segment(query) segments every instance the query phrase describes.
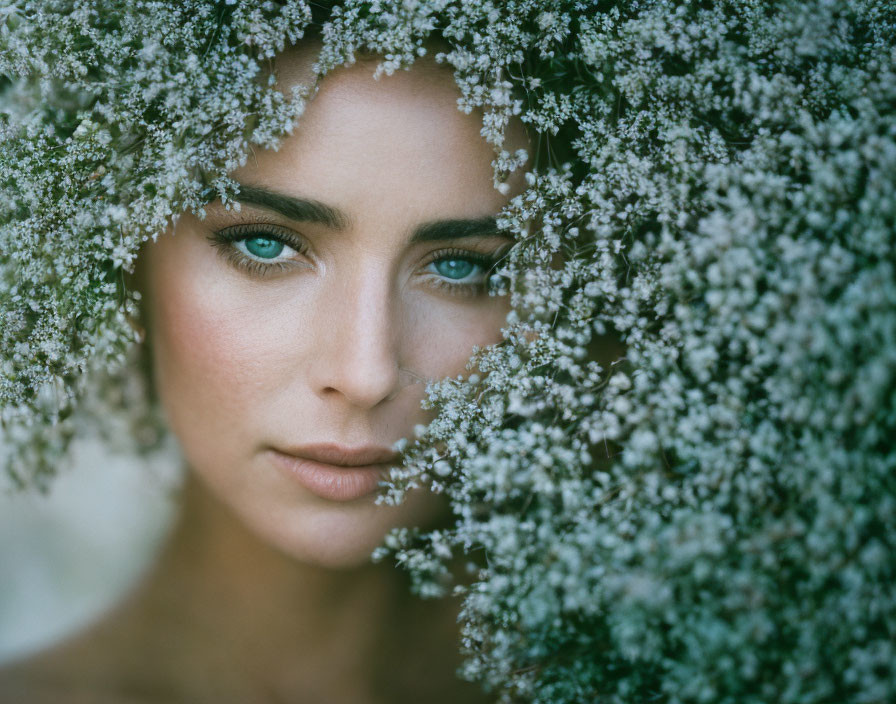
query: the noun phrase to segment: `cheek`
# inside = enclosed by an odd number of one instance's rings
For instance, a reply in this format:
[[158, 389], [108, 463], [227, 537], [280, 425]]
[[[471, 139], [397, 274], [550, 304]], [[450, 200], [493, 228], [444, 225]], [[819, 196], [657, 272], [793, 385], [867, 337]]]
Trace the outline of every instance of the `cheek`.
[[505, 325], [510, 306], [507, 298], [482, 298], [473, 303], [451, 303], [430, 297], [418, 302], [408, 320], [411, 352], [416, 363], [414, 370], [429, 378], [441, 378], [469, 373], [466, 368], [474, 346], [484, 346], [502, 341], [501, 327]]
[[219, 460], [225, 452], [231, 457], [245, 439], [256, 410], [265, 397], [267, 381], [277, 372], [265, 357], [265, 351], [272, 349], [271, 331], [263, 325], [266, 316], [255, 314], [245, 302], [234, 300], [234, 295], [206, 265], [189, 266], [187, 257], [174, 262], [162, 252], [155, 270], [166, 275], [152, 281], [151, 322], [148, 337], [152, 350], [156, 387], [172, 429], [180, 440], [188, 459], [200, 466]]

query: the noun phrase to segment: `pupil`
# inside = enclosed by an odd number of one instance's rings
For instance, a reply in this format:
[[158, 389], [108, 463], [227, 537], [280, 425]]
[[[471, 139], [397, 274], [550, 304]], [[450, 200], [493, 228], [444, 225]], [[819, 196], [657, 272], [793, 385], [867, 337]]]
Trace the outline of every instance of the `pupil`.
[[464, 278], [470, 274], [474, 267], [474, 263], [461, 259], [445, 259], [437, 263], [436, 267], [440, 275], [444, 276], [448, 278], [460, 279]]
[[279, 255], [282, 251], [284, 247], [283, 243], [273, 239], [258, 237], [254, 237], [246, 240], [245, 242], [247, 250], [254, 255], [263, 258], [273, 258]]

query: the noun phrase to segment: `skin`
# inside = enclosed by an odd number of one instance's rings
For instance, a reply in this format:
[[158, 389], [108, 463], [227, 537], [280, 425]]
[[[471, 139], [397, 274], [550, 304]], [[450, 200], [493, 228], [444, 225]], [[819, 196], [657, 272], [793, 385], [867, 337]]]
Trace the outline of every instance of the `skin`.
[[[522, 185], [520, 177], [503, 196], [492, 186], [492, 149], [480, 135], [481, 117], [457, 110], [458, 92], [450, 72], [423, 58], [410, 71], [373, 81], [374, 63], [364, 62], [328, 73], [295, 130], [277, 152], [258, 150], [234, 176], [243, 184], [322, 203], [342, 213], [341, 227], [295, 220], [245, 202], [238, 213], [212, 203], [204, 220], [187, 215], [142, 251], [133, 280], [145, 297], [144, 319], [155, 387], [190, 469], [179, 522], [151, 572], [131, 596], [92, 628], [44, 653], [0, 671], [0, 700], [36, 702], [315, 702], [368, 703], [485, 701], [478, 687], [458, 679], [457, 604], [451, 600], [424, 601], [411, 596], [406, 575], [389, 563], [370, 564], [369, 554], [393, 525], [428, 525], [439, 520], [445, 509], [428, 491], [413, 492], [400, 507], [376, 506], [373, 495], [342, 503], [315, 496], [270, 462], [268, 447], [323, 442], [387, 447], [432, 416], [420, 408], [425, 380], [463, 374], [473, 346], [498, 342], [509, 304], [505, 299], [445, 286], [446, 276], [432, 262], [450, 248], [455, 259], [502, 250], [509, 242], [493, 234], [450, 241], [411, 242], [414, 231], [426, 223], [493, 216]], [[289, 233], [303, 251], [284, 250], [281, 269], [263, 277], [239, 265], [239, 247], [214, 235], [246, 224]], [[281, 87], [309, 79], [312, 54], [307, 47], [286, 52], [275, 63]], [[513, 150], [527, 145], [519, 125], [506, 145]]]
[[[296, 128], [279, 150], [258, 152], [234, 175], [241, 184], [318, 202], [340, 212], [343, 222], [336, 226], [296, 220], [246, 202], [237, 213], [213, 202], [204, 221], [190, 214], [180, 218], [170, 234], [149, 245], [140, 257], [155, 383], [171, 427], [180, 441], [189, 464], [202, 481], [261, 538], [299, 560], [329, 566], [361, 565], [392, 526], [425, 524], [438, 514], [438, 501], [425, 491], [414, 492], [400, 507], [376, 506], [371, 495], [344, 504], [317, 497], [272, 464], [267, 448], [325, 442], [352, 447], [373, 445], [386, 448], [432, 417], [420, 407], [426, 381], [464, 373], [473, 346], [497, 343], [509, 302], [469, 286], [449, 288], [452, 278], [444, 276], [446, 250], [454, 250], [455, 267], [478, 255], [495, 255], [510, 242], [495, 233], [435, 242], [411, 242], [415, 229], [432, 222], [493, 217], [508, 200], [492, 184], [493, 149], [480, 135], [481, 117], [460, 112], [455, 104], [459, 94], [450, 71], [424, 59], [413, 70], [373, 80], [374, 63], [362, 62], [327, 75]], [[283, 267], [261, 274], [245, 267], [249, 243], [210, 243], [217, 231], [248, 225], [291, 236], [298, 241], [278, 257]], [[280, 58], [278, 69], [284, 86], [308, 76], [308, 55], [296, 50]], [[511, 136], [513, 149], [525, 144], [521, 128]], [[442, 252], [441, 270], [432, 261]]]

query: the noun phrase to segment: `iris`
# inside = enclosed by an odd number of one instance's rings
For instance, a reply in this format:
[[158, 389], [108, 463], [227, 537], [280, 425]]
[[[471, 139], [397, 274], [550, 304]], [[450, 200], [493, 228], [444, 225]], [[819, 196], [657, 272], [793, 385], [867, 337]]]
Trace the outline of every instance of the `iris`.
[[450, 279], [455, 279], [457, 280], [465, 278], [471, 274], [477, 265], [468, 260], [456, 258], [444, 259], [435, 262], [435, 266], [436, 270], [440, 275]]
[[260, 258], [275, 258], [280, 255], [285, 245], [280, 241], [268, 238], [260, 237], [254, 237], [244, 240], [245, 246], [249, 253]]

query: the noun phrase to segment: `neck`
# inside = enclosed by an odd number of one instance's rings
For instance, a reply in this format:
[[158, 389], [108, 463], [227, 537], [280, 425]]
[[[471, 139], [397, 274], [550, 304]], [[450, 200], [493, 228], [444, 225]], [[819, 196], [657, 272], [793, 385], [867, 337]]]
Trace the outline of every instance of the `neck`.
[[[343, 571], [300, 563], [262, 542], [198, 482], [189, 480], [184, 490], [180, 521], [152, 579], [141, 593], [154, 622], [166, 623], [163, 639], [181, 644], [170, 666], [175, 677], [195, 681], [196, 671], [220, 672], [235, 680], [226, 686], [236, 699], [260, 696], [259, 688], [275, 693], [305, 692], [309, 701], [396, 701], [403, 699], [399, 690], [439, 683], [435, 692], [445, 695], [463, 685], [454, 678], [458, 646], [455, 605], [449, 602], [424, 602], [410, 596], [407, 577], [390, 564], [370, 564]], [[419, 698], [432, 702], [434, 694]]]
[[181, 517], [156, 568], [126, 603], [86, 633], [0, 676], [0, 688], [20, 686], [30, 702], [46, 690], [46, 701], [121, 701], [133, 697], [142, 700], [206, 702], [337, 702], [341, 704], [485, 702], [478, 687], [458, 680], [454, 673], [459, 662], [456, 604], [448, 600], [423, 601], [410, 596], [406, 576], [390, 565], [369, 565], [349, 570], [334, 570], [298, 563], [260, 541], [200, 485], [192, 481], [184, 489]]

